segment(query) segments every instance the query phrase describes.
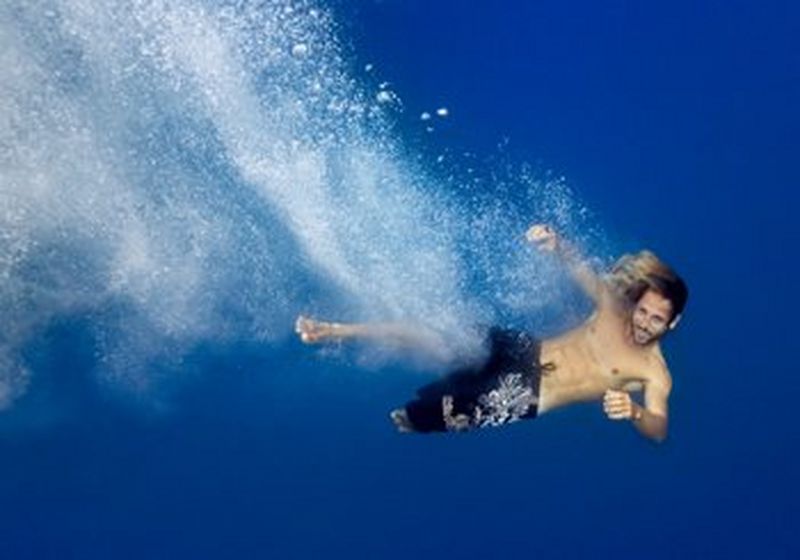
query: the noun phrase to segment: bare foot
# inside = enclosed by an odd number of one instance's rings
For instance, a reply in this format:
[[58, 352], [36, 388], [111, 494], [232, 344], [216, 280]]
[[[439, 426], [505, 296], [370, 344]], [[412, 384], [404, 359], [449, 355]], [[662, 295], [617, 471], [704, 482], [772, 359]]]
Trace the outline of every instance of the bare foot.
[[301, 315], [297, 319], [295, 325], [295, 331], [299, 336], [302, 342], [309, 344], [318, 343], [331, 338], [335, 338], [334, 331], [336, 324], [327, 322], [313, 320]]
[[410, 421], [407, 414], [406, 410], [402, 408], [393, 410], [390, 414], [392, 420], [399, 432], [409, 433], [414, 431], [413, 426]]

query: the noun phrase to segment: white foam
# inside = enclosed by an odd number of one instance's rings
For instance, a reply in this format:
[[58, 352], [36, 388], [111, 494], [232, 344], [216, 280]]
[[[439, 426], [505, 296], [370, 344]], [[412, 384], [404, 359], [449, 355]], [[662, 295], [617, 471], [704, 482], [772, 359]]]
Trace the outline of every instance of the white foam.
[[298, 43], [293, 46], [291, 51], [293, 56], [297, 58], [303, 58], [308, 55], [309, 49], [307, 45], [303, 43]]
[[398, 99], [395, 93], [390, 90], [382, 90], [377, 93], [375, 97], [378, 102], [384, 104], [395, 103]]
[[[99, 379], [140, 392], [157, 386], [164, 367], [201, 342], [250, 341], [276, 342], [289, 335], [295, 314], [302, 311], [346, 314], [345, 318], [419, 321], [451, 335], [454, 346], [472, 345], [464, 326], [490, 320], [486, 295], [473, 295], [466, 279], [476, 267], [509, 267], [492, 259], [499, 228], [512, 227], [507, 219], [483, 226], [486, 239], [475, 238], [472, 215], [451, 200], [445, 189], [404, 157], [385, 114], [401, 105], [399, 96], [384, 83], [374, 95], [354, 81], [341, 55], [330, 14], [315, 2], [282, 0], [217, 7], [189, 0], [174, 3], [72, 0], [10, 0], [0, 11], [0, 280], [0, 408], [25, 393], [32, 375], [20, 352], [60, 317], [89, 317], [97, 346]], [[469, 267], [462, 260], [464, 242], [471, 246]], [[488, 299], [506, 305], [503, 294]]]

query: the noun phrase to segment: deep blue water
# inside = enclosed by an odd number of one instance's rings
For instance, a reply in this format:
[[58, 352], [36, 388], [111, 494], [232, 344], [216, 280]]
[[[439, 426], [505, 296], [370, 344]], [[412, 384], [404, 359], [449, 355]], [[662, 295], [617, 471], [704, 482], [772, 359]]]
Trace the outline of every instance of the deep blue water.
[[[103, 53], [50, 63], [61, 35], [46, 35], [17, 5], [2, 10], [5, 34], [20, 20], [20, 36], [4, 42], [33, 51], [30, 67], [67, 73], [63, 95], [129, 144], [155, 142], [158, 155], [175, 143], [188, 113], [191, 132], [175, 157], [149, 165], [131, 156], [119, 172], [132, 183], [156, 184], [161, 174], [224, 186], [202, 194], [205, 209], [236, 216], [235, 224], [268, 223], [271, 237], [238, 238], [197, 266], [210, 272], [182, 314], [203, 308], [188, 326], [162, 310], [183, 295], [183, 289], [120, 288], [127, 299], [94, 299], [74, 286], [116, 286], [102, 265], [84, 274], [33, 251], [12, 267], [4, 293], [3, 342], [31, 375], [0, 416], [0, 553], [3, 558], [475, 558], [513, 557], [798, 558], [800, 439], [793, 409], [800, 386], [793, 357], [798, 307], [795, 301], [797, 150], [800, 133], [800, 9], [792, 2], [481, 2], [386, 0], [328, 5], [347, 70], [364, 92], [387, 80], [403, 104], [376, 133], [400, 144], [390, 161], [409, 166], [424, 191], [454, 186], [441, 176], [462, 173], [474, 158], [482, 176], [500, 175], [508, 182], [522, 163], [563, 177], [610, 241], [602, 248], [611, 253], [650, 247], [666, 258], [687, 280], [691, 293], [684, 321], [664, 342], [675, 385], [670, 401], [670, 437], [663, 445], [648, 444], [628, 426], [605, 420], [599, 404], [580, 405], [502, 429], [455, 436], [403, 436], [392, 431], [386, 413], [434, 375], [393, 361], [380, 365], [347, 348], [326, 352], [304, 347], [290, 336], [291, 318], [298, 312], [363, 316], [335, 284], [369, 296], [368, 288], [348, 285], [348, 270], [328, 254], [299, 260], [304, 238], [288, 215], [306, 216], [304, 206], [233, 192], [236, 185], [261, 178], [215, 153], [251, 138], [243, 124], [227, 128], [225, 115], [155, 100], [153, 123], [117, 123], [111, 94], [117, 87], [146, 108], [148, 88], [165, 80], [147, 75], [80, 98], [82, 75], [101, 76]], [[13, 147], [5, 147], [3, 195], [10, 209], [36, 181]], [[66, 213], [54, 210], [68, 257], [106, 234], [102, 224], [79, 236]], [[514, 196], [485, 179], [465, 191], [451, 189], [460, 213], [482, 210], [467, 198]], [[39, 228], [20, 234], [7, 214], [1, 244], [34, 238], [39, 249], [54, 241]], [[155, 255], [175, 269], [189, 249], [153, 245]], [[146, 224], [182, 229], [188, 205]], [[47, 130], [88, 117], [53, 109]], [[418, 115], [440, 107], [450, 110], [428, 133]], [[281, 112], [267, 113], [270, 139], [282, 139]], [[259, 265], [258, 250], [266, 238], [279, 266]], [[498, 302], [473, 291], [487, 289], [485, 277], [466, 292], [489, 306]], [[205, 321], [225, 323], [224, 333], [190, 330]], [[119, 324], [156, 325], [118, 337]], [[73, 168], [57, 163], [58, 181], [71, 182]], [[128, 346], [150, 357], [129, 367]], [[31, 108], [4, 105], [4, 116], [17, 110], [23, 123]], [[282, 77], [260, 73], [262, 93]], [[310, 117], [298, 126], [323, 130], [327, 123]], [[452, 168], [437, 167], [437, 154], [446, 154]], [[11, 82], [29, 79], [3, 66]], [[396, 301], [417, 303], [399, 288]], [[405, 252], [402, 232], [391, 247]], [[39, 318], [30, 328], [18, 326], [30, 316]], [[423, 312], [436, 290], [420, 298]], [[100, 249], [89, 252], [100, 262], [108, 256]], [[189, 97], [203, 86], [188, 81]], [[75, 163], [95, 178], [94, 166]], [[169, 136], [153, 141], [150, 129]], [[284, 9], [270, 2], [262, 10]]]

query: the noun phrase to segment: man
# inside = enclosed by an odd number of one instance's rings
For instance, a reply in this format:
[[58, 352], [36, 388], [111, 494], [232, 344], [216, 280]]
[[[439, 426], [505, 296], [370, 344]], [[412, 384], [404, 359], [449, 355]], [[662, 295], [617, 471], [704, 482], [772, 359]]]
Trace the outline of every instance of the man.
[[[595, 305], [595, 311], [582, 325], [555, 338], [539, 341], [528, 334], [509, 330], [491, 329], [488, 334], [489, 356], [486, 361], [453, 373], [418, 390], [417, 397], [390, 415], [399, 430], [409, 432], [460, 431], [479, 427], [500, 425], [521, 419], [530, 418], [572, 403], [602, 399], [606, 416], [613, 421], [630, 421], [642, 436], [661, 442], [667, 437], [668, 401], [672, 382], [660, 345], [661, 338], [677, 325], [688, 298], [688, 290], [679, 276], [649, 251], [622, 257], [605, 277], [598, 277], [572, 247], [545, 224], [531, 226], [526, 235], [527, 240], [543, 251], [558, 254]], [[395, 324], [346, 324], [322, 322], [299, 317], [295, 329], [305, 343], [358, 338], [385, 340], [436, 350], [436, 339], [417, 328]], [[634, 401], [629, 393], [642, 391], [643, 405]]]

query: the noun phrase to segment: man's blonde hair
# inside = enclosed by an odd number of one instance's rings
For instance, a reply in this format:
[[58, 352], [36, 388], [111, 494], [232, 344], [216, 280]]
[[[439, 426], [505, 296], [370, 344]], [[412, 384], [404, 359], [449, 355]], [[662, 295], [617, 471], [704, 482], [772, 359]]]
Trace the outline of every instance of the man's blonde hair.
[[662, 261], [651, 251], [644, 250], [634, 254], [625, 254], [616, 261], [606, 279], [613, 292], [625, 302], [633, 306], [649, 288], [656, 291], [671, 301], [673, 309], [673, 318], [681, 314], [688, 298], [688, 290], [683, 280], [666, 264]]

